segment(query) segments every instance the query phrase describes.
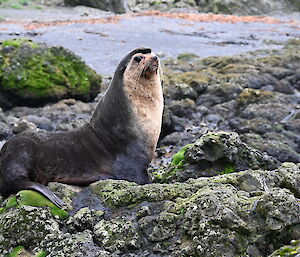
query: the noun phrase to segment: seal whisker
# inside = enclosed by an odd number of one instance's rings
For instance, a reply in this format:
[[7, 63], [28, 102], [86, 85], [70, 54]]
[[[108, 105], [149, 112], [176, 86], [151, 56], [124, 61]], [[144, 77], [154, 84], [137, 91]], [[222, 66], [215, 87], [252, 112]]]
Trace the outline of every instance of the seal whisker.
[[142, 71], [142, 77], [145, 78], [146, 78], [146, 73], [148, 70], [151, 64], [150, 62], [146, 64]]

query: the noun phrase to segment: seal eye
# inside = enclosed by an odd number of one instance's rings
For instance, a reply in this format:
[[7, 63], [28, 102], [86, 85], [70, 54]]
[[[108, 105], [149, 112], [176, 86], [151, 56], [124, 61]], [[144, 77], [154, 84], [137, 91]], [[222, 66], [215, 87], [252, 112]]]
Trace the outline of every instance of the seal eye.
[[135, 59], [134, 60], [138, 63], [144, 58], [141, 56], [137, 56], [133, 58]]

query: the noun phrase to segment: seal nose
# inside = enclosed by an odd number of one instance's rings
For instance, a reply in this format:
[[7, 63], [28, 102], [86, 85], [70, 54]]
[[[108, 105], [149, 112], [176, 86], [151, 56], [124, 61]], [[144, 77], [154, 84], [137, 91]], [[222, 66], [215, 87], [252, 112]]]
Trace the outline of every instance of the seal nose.
[[158, 58], [155, 54], [153, 57], [152, 55], [152, 60], [157, 61], [158, 59]]

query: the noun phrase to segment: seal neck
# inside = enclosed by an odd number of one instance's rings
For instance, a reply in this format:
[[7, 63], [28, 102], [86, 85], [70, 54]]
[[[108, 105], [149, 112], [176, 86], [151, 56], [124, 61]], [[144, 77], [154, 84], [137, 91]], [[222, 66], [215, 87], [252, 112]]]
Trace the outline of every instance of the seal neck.
[[[113, 80], [107, 90], [103, 96], [100, 100], [92, 117], [90, 124], [91, 126], [96, 132], [101, 131], [101, 136], [104, 132], [108, 138], [112, 138], [126, 142], [126, 141], [130, 140], [135, 137], [134, 133], [132, 129], [134, 126], [134, 121], [133, 116], [131, 110], [130, 104], [125, 94], [123, 84], [123, 80], [118, 78], [114, 76]], [[103, 136], [100, 137], [103, 138]]]

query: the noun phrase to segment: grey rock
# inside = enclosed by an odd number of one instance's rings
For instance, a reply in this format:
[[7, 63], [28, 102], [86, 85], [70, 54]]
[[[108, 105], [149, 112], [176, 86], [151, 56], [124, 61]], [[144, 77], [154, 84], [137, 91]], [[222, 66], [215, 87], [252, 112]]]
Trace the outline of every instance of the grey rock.
[[99, 256], [101, 250], [98, 246], [94, 244], [92, 235], [90, 231], [86, 229], [86, 231], [75, 233], [77, 234], [61, 233], [57, 235], [55, 234], [47, 234], [40, 244], [35, 250], [38, 251], [42, 249], [46, 249], [49, 254], [46, 256], [55, 257], [76, 256], [80, 257], [84, 257], [88, 256], [93, 257]]
[[140, 247], [140, 237], [137, 230], [132, 222], [121, 219], [115, 219], [108, 221], [102, 220], [97, 223], [94, 228], [95, 240], [99, 246], [103, 246], [105, 250], [112, 252], [120, 251], [121, 250], [126, 251], [127, 249], [134, 248], [136, 249]]
[[28, 206], [24, 206], [19, 209], [10, 210], [0, 215], [0, 230], [3, 237], [0, 246], [0, 253], [2, 254], [9, 253], [9, 250], [19, 245], [24, 245], [28, 246], [29, 250], [34, 248], [38, 246], [41, 242], [48, 234], [52, 234], [56, 236], [61, 233], [59, 229], [59, 225], [56, 220], [53, 219], [53, 217], [48, 210], [44, 210], [40, 208]]
[[246, 144], [242, 142], [237, 133], [229, 132], [211, 132], [204, 135], [194, 143], [186, 146], [173, 157], [172, 163], [167, 166], [157, 178], [164, 182], [168, 181], [184, 181], [190, 178], [194, 178], [211, 176], [249, 169], [274, 169], [280, 164], [277, 160], [270, 156], [246, 145]]
[[16, 123], [18, 124], [15, 124], [12, 130], [15, 134], [16, 134], [27, 131], [27, 132], [29, 131], [33, 131], [37, 129], [36, 125], [31, 122], [30, 122], [26, 120], [21, 120]]

